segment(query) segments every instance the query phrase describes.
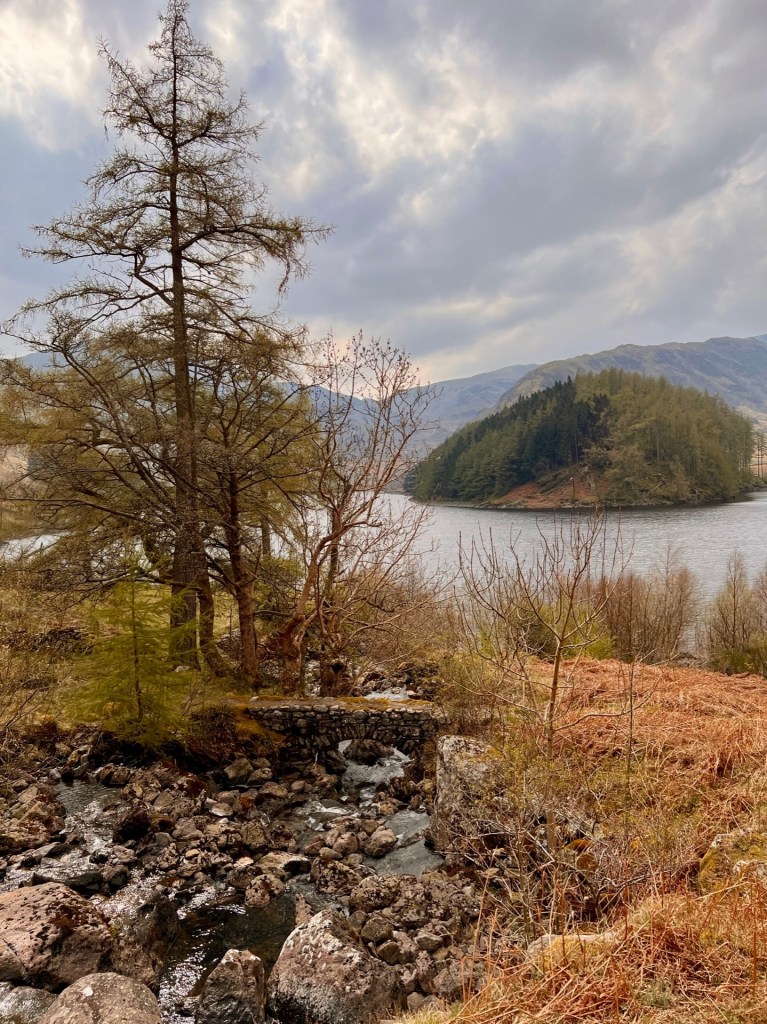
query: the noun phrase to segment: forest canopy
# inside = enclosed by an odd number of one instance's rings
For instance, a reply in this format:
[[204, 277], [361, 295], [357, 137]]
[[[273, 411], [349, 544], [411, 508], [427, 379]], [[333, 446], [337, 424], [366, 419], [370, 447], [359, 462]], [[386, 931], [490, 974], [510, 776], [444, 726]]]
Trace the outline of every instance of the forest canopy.
[[519, 400], [513, 405], [459, 430], [431, 453], [412, 474], [408, 486], [418, 500], [483, 501], [502, 497], [519, 486], [533, 481], [545, 486], [577, 468], [580, 479], [588, 479], [596, 498], [611, 504], [652, 504], [709, 502], [730, 498], [747, 488], [751, 480], [750, 465], [754, 440], [751, 422], [717, 398], [693, 389], [670, 385], [668, 381], [610, 368], [597, 374], [578, 375]]

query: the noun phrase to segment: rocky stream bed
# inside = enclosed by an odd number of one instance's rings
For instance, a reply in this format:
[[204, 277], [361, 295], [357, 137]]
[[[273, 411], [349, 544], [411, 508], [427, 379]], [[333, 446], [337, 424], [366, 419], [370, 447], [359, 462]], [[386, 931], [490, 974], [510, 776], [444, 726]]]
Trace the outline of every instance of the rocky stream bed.
[[119, 757], [94, 733], [84, 731], [58, 740], [6, 791], [0, 841], [0, 1022], [34, 1024], [137, 1022], [241, 1024], [270, 1020], [293, 1024], [366, 1024], [397, 1011], [460, 997], [478, 953], [481, 888], [475, 879], [435, 851], [429, 823], [436, 783], [420, 762], [372, 740], [355, 739], [321, 759], [297, 764], [254, 755], [246, 746], [218, 766], [196, 771], [169, 759], [148, 763]]

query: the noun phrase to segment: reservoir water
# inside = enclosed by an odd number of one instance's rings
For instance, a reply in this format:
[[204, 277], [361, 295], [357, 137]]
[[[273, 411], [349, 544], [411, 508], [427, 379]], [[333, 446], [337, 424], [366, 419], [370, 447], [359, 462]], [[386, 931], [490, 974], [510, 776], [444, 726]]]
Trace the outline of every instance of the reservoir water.
[[[767, 491], [758, 491], [737, 502], [712, 506], [612, 510], [607, 513], [607, 550], [618, 533], [629, 570], [644, 574], [663, 562], [668, 551], [673, 552], [679, 565], [686, 565], [695, 575], [703, 598], [715, 593], [725, 579], [728, 561], [735, 550], [742, 553], [752, 577], [767, 564]], [[433, 505], [418, 538], [416, 549], [420, 561], [430, 570], [443, 568], [449, 571], [457, 569], [460, 546], [469, 549], [472, 540], [492, 536], [498, 547], [513, 542], [518, 553], [528, 559], [541, 545], [541, 536], [551, 538], [558, 525], [568, 522], [570, 513], [524, 510], [499, 510]], [[401, 495], [386, 496], [396, 522], [404, 513], [411, 500]]]

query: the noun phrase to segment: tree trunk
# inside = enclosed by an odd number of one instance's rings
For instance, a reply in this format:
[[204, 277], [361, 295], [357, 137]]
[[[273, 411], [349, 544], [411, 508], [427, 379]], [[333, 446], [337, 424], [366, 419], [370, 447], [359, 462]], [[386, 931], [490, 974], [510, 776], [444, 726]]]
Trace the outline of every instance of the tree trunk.
[[202, 571], [198, 572], [197, 597], [199, 608], [199, 621], [200, 647], [205, 662], [209, 669], [218, 677], [223, 677], [229, 674], [230, 668], [216, 645], [214, 629], [215, 621], [215, 607], [209, 578], [206, 567], [202, 567]]
[[283, 691], [287, 695], [303, 694], [303, 669], [305, 624], [301, 621], [291, 621], [283, 630], [280, 636], [281, 670], [281, 679]]
[[175, 51], [172, 103], [171, 165], [169, 171], [169, 205], [172, 299], [174, 398], [176, 418], [176, 451], [174, 473], [177, 525], [173, 561], [173, 594], [176, 599], [172, 603], [171, 624], [180, 627], [171, 655], [178, 664], [197, 665], [197, 604], [195, 592], [198, 576], [195, 541], [199, 535], [199, 520], [195, 489], [197, 483], [194, 404], [189, 364], [187, 323], [185, 305], [186, 292], [178, 201], [178, 181], [180, 170], [180, 156], [178, 142], [178, 99], [177, 84], [178, 68]]
[[244, 681], [256, 688], [258, 683], [258, 652], [257, 638], [254, 621], [253, 583], [244, 581], [236, 586], [236, 595], [240, 636], [240, 670]]

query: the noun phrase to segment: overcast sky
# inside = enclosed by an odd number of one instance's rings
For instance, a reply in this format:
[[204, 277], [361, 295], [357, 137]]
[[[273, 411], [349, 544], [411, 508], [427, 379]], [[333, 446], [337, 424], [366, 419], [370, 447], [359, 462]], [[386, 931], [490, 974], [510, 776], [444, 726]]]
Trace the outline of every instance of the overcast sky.
[[[516, 363], [539, 362], [630, 342], [646, 344], [767, 333], [767, 4], [762, 0], [192, 0], [192, 25], [225, 62], [231, 86], [246, 89], [255, 121], [264, 121], [259, 170], [277, 208], [335, 226], [332, 238], [311, 251], [313, 274], [290, 290], [286, 310], [319, 333], [347, 334], [359, 328], [408, 349], [428, 380], [462, 376]], [[105, 70], [97, 55], [99, 36], [136, 61], [157, 31], [156, 12], [165, 0], [0, 0], [0, 147], [3, 176], [0, 219], [0, 319], [54, 281], [52, 268], [19, 258], [16, 246], [32, 241], [30, 227], [66, 210], [83, 195], [81, 181], [108, 147], [99, 113], [106, 87]]]

